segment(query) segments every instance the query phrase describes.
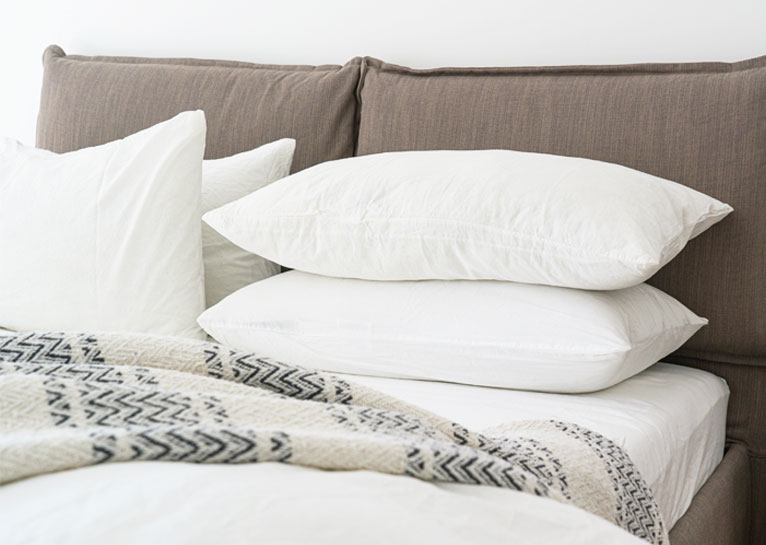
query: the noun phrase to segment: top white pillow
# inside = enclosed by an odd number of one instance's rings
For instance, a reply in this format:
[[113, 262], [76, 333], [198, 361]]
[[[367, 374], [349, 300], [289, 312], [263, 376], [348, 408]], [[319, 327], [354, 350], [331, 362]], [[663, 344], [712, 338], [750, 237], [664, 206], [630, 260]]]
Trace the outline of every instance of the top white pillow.
[[679, 184], [614, 164], [576, 158], [503, 150], [433, 151], [385, 153], [326, 162], [276, 182], [248, 196], [206, 214], [203, 220], [237, 245], [287, 267], [324, 275], [379, 280], [455, 279], [492, 279], [589, 289], [620, 289], [644, 282], [681, 251], [687, 242], [732, 212], [731, 206]]

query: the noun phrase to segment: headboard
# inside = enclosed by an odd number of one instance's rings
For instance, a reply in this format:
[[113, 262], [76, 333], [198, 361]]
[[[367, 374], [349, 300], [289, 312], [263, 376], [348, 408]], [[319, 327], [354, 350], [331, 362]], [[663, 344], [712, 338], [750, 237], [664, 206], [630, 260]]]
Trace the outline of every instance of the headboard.
[[[294, 171], [329, 159], [394, 150], [505, 148], [585, 157], [618, 163], [691, 186], [732, 205], [735, 213], [699, 237], [650, 281], [711, 321], [669, 360], [706, 369], [726, 378], [732, 391], [728, 422], [728, 439], [747, 445], [755, 478], [754, 513], [766, 513], [766, 57], [735, 63], [709, 63], [533, 68], [450, 68], [415, 70], [368, 58], [352, 60], [344, 66], [277, 66], [217, 61], [67, 56], [53, 45], [44, 54], [45, 73], [38, 127], [37, 145], [56, 151], [67, 151], [121, 137], [187, 109], [204, 108], [209, 121], [207, 157], [220, 157], [289, 135], [298, 139]], [[766, 535], [766, 520], [756, 516], [755, 535]]]
[[205, 158], [211, 159], [232, 155], [284, 137], [291, 137], [297, 140], [292, 170], [299, 170], [324, 161], [352, 156], [354, 150], [356, 105], [354, 95], [360, 74], [358, 58], [342, 66], [285, 66], [214, 60], [67, 56], [59, 46], [49, 46], [43, 54], [44, 74], [43, 89], [37, 129], [37, 147], [63, 152], [109, 142], [170, 118], [184, 110], [201, 109], [205, 111], [208, 124]]

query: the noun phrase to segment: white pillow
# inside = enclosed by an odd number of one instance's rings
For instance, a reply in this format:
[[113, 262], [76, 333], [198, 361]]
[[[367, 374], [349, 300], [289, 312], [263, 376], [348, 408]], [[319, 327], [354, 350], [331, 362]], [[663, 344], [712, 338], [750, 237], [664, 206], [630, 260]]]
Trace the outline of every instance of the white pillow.
[[385, 280], [444, 279], [493, 279], [591, 289], [619, 289], [644, 282], [677, 254], [689, 240], [726, 216], [733, 208], [685, 186], [618, 165], [584, 159], [502, 150], [476, 151], [433, 151], [385, 153], [326, 162], [295, 174], [242, 199], [206, 214], [203, 219], [226, 237], [242, 247], [288, 267], [329, 276]]
[[[245, 196], [264, 186], [288, 175], [291, 167], [295, 145], [295, 139], [282, 139], [248, 151], [224, 158], [203, 161], [202, 194], [202, 211], [206, 212]], [[208, 226], [203, 224], [202, 232], [205, 279], [206, 306], [212, 306], [231, 293], [258, 280], [280, 273], [280, 266], [244, 250], [228, 241]]]
[[120, 330], [205, 338], [195, 321], [204, 308], [204, 286], [200, 218], [201, 173], [206, 129], [204, 113], [200, 111], [184, 113], [119, 141], [63, 154], [27, 147], [11, 139], [0, 139], [0, 253], [0, 326], [16, 330], [48, 329], [61, 330]]
[[697, 316], [672, 297], [646, 284], [621, 290], [597, 292], [496, 281], [460, 281], [382, 282], [332, 278], [293, 271], [255, 283], [233, 294], [201, 315], [198, 323], [215, 339], [234, 348], [254, 351], [271, 358], [322, 370], [366, 375], [436, 380], [478, 385], [568, 393], [588, 392], [605, 388], [633, 376], [679, 347], [708, 321]]

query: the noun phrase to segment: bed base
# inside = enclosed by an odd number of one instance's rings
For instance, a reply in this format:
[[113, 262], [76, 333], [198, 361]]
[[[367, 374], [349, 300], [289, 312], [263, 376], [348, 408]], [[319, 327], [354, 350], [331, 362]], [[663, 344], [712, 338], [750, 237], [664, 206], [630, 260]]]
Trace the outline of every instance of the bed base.
[[694, 498], [688, 510], [670, 531], [670, 545], [743, 545], [749, 543], [751, 530], [751, 480], [750, 461], [746, 448], [739, 444], [733, 444], [728, 449], [721, 463]]

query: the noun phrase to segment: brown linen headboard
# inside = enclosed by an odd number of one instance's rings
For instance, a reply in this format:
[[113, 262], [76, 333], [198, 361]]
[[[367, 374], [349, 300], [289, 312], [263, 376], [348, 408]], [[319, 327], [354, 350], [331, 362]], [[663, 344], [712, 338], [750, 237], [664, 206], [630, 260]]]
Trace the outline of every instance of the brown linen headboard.
[[44, 74], [43, 89], [37, 129], [37, 147], [63, 152], [109, 142], [168, 119], [185, 110], [203, 109], [206, 114], [208, 126], [205, 157], [209, 159], [227, 156], [285, 137], [295, 138], [297, 142], [293, 165], [295, 171], [329, 160], [352, 156], [354, 148], [356, 105], [354, 95], [360, 75], [358, 58], [342, 66], [286, 66], [215, 60], [67, 56], [59, 46], [49, 46], [43, 54]]
[[45, 71], [37, 138], [38, 146], [63, 152], [120, 138], [187, 109], [204, 108], [209, 119], [207, 158], [222, 157], [284, 136], [298, 139], [294, 170], [339, 157], [393, 150], [505, 148], [585, 157], [614, 162], [683, 183], [733, 205], [735, 213], [696, 239], [651, 281], [711, 321], [669, 360], [709, 370], [726, 379], [732, 391], [727, 432], [730, 439], [748, 446], [754, 477], [754, 535], [759, 543], [766, 543], [766, 426], [766, 57], [735, 63], [711, 63], [541, 68], [453, 68], [414, 70], [368, 58], [352, 60], [344, 66], [277, 66], [221, 61], [67, 56], [53, 45], [44, 54]]

